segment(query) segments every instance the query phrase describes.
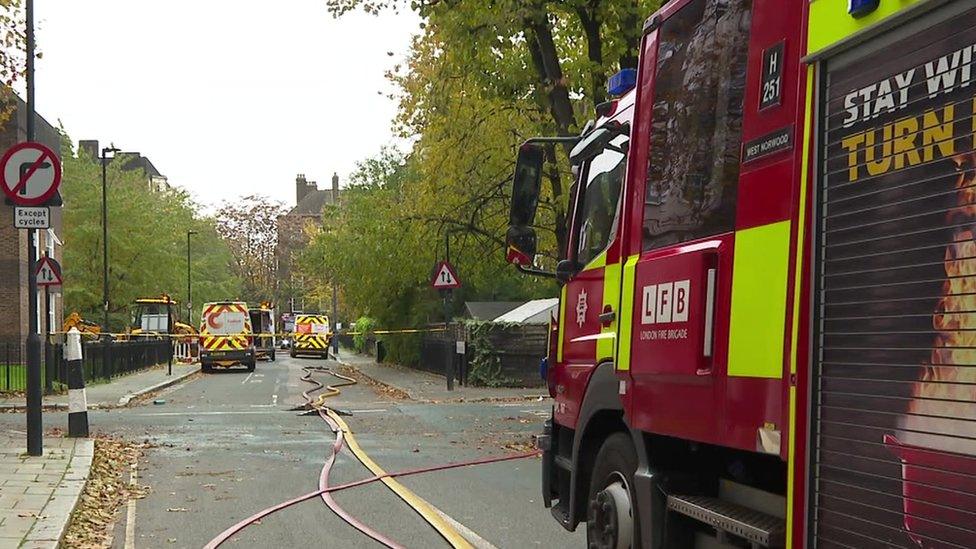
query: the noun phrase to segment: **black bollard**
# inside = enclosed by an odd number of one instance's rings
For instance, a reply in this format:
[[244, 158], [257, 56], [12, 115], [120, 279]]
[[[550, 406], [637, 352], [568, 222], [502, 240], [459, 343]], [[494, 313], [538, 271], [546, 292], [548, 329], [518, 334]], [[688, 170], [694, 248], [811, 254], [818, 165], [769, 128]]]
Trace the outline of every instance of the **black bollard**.
[[86, 392], [84, 382], [82, 354], [81, 335], [77, 328], [72, 328], [67, 335], [64, 354], [64, 358], [67, 362], [69, 404], [68, 409], [68, 437], [89, 437], [89, 429]]

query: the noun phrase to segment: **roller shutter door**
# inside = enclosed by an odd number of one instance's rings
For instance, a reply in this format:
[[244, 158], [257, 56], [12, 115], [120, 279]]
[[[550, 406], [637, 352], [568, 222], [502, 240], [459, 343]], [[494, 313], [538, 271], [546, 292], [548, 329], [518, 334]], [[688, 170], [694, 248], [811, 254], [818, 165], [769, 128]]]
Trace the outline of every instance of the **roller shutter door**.
[[818, 116], [817, 293], [811, 440], [811, 538], [815, 547], [976, 547], [976, 150], [976, 10], [964, 11], [958, 2], [950, 11], [934, 12], [909, 27], [897, 28], [839, 59], [822, 63]]

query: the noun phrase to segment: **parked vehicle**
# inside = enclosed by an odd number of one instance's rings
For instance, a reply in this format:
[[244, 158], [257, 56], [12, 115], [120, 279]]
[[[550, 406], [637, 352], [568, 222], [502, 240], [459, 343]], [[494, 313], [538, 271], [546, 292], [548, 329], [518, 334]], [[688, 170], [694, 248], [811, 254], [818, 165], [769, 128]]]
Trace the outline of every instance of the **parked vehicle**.
[[248, 310], [252, 327], [255, 331], [255, 349], [257, 358], [262, 358], [271, 361], [275, 361], [276, 345], [276, 329], [274, 321], [275, 315], [272, 305], [268, 302], [263, 302], [257, 307], [253, 307]]
[[295, 319], [295, 327], [292, 336], [292, 344], [289, 355], [294, 358], [300, 355], [313, 355], [327, 358], [332, 335], [329, 318], [325, 315], [311, 314], [300, 314]]
[[673, 0], [646, 20], [637, 73], [611, 79], [613, 99], [570, 147], [577, 178], [571, 202], [565, 258], [549, 273], [536, 267], [534, 222], [548, 146], [563, 144], [566, 138], [531, 139], [518, 150], [506, 257], [524, 271], [557, 278], [561, 283], [559, 316], [553, 321], [545, 376], [555, 405], [538, 444], [543, 450], [543, 502], [569, 531], [585, 521], [590, 547], [972, 547], [976, 534], [976, 405], [975, 312], [976, 145], [973, 140], [976, 97], [972, 67], [976, 12], [972, 2], [753, 0]]
[[200, 359], [202, 370], [207, 373], [215, 367], [229, 367], [242, 364], [249, 371], [254, 371], [256, 366], [256, 354], [252, 327], [246, 303], [237, 301], [206, 303], [203, 308], [200, 332]]

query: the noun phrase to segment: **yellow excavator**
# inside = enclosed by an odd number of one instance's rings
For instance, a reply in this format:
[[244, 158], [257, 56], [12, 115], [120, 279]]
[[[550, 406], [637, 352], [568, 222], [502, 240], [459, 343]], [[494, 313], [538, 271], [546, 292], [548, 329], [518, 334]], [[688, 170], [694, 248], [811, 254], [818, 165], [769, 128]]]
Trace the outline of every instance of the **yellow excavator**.
[[197, 336], [198, 332], [194, 327], [176, 320], [176, 301], [166, 294], [157, 297], [139, 298], [134, 301], [132, 312], [132, 321], [123, 339], [138, 336], [144, 337], [171, 335]]
[[63, 323], [62, 331], [67, 332], [72, 328], [78, 329], [83, 335], [92, 339], [97, 339], [101, 333], [101, 329], [100, 325], [82, 318], [80, 314], [76, 311], [69, 314]]

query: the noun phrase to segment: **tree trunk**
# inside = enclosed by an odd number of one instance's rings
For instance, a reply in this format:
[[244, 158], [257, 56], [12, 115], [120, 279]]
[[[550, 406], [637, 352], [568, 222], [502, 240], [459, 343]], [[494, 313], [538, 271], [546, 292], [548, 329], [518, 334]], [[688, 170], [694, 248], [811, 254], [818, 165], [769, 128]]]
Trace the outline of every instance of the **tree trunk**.
[[590, 1], [587, 7], [578, 6], [575, 10], [587, 39], [587, 52], [590, 65], [590, 94], [594, 105], [600, 104], [606, 100], [606, 78], [603, 65], [601, 27], [601, 23], [594, 1]]
[[638, 52], [642, 35], [642, 28], [643, 28], [639, 6], [639, 0], [632, 0], [633, 4], [624, 18], [621, 23], [621, 33], [628, 47], [619, 59], [620, 68], [638, 68]]
[[[528, 40], [528, 44], [540, 81], [547, 91], [550, 112], [554, 121], [559, 135], [567, 136], [576, 134], [576, 121], [562, 69], [558, 52], [554, 40], [548, 14], [544, 8], [539, 8], [533, 16], [526, 20], [526, 32]], [[568, 154], [571, 147], [567, 147]]]
[[[527, 43], [540, 82], [545, 90], [549, 110], [556, 128], [557, 135], [564, 136], [576, 135], [576, 121], [552, 32], [548, 14], [543, 6], [537, 6], [534, 16], [525, 20]], [[554, 147], [547, 156], [547, 165], [546, 176], [552, 186], [555, 218], [555, 233], [558, 249], [558, 258], [563, 259], [566, 252], [567, 235], [564, 193]], [[572, 149], [572, 144], [565, 143], [563, 147], [567, 157]]]

